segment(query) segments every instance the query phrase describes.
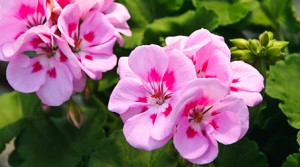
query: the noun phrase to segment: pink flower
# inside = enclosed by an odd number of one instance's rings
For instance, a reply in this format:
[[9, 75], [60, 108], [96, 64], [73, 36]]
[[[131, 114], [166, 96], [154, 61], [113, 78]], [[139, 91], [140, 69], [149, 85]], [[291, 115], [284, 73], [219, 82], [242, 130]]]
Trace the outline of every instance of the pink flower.
[[124, 42], [123, 37], [119, 34], [121, 33], [127, 36], [131, 36], [131, 32], [127, 23], [127, 22], [130, 18], [130, 15], [126, 7], [119, 3], [115, 2], [113, 1], [115, 0], [57, 0], [58, 4], [60, 5], [62, 9], [66, 7], [68, 5], [74, 3], [74, 4], [78, 4], [80, 8], [81, 16], [82, 16], [87, 12], [91, 10], [96, 10], [102, 13], [107, 20], [114, 26], [114, 32], [120, 45], [122, 46]]
[[222, 37], [213, 34], [205, 29], [201, 29], [194, 32], [188, 37], [184, 36], [168, 37], [166, 38], [166, 42], [167, 46], [165, 48], [166, 51], [173, 50], [175, 49], [180, 51], [194, 62], [195, 68], [198, 78], [216, 78], [220, 80], [223, 84], [227, 86], [231, 83], [232, 77], [232, 71], [230, 65], [230, 51]]
[[[6, 35], [2, 35], [0, 39], [0, 49], [6, 46], [11, 47], [16, 39], [25, 32], [32, 27], [39, 25], [45, 24], [47, 18], [45, 17], [50, 14], [46, 9], [46, 0], [31, 0], [27, 1], [13, 0], [4, 0], [0, 2], [0, 25], [1, 33]], [[7, 60], [2, 54], [0, 51], [0, 60]]]
[[228, 89], [216, 79], [199, 79], [192, 81], [181, 90], [180, 97], [181, 97], [174, 109], [174, 111], [179, 113], [178, 118], [178, 125], [174, 137], [174, 144], [181, 156], [193, 163], [198, 164], [205, 164], [214, 160], [218, 153], [218, 146], [217, 141], [224, 144], [232, 144], [244, 136], [248, 128], [249, 121], [248, 120], [248, 110], [242, 99], [241, 99], [228, 95]]
[[63, 10], [58, 19], [58, 27], [61, 33], [63, 38], [68, 42], [72, 49], [72, 53], [70, 50], [65, 54], [71, 55], [75, 58], [80, 66], [87, 74], [87, 75], [93, 79], [99, 79], [102, 77], [102, 73], [112, 69], [116, 64], [117, 59], [113, 52], [113, 47], [117, 38], [114, 35], [114, 27], [108, 22], [104, 16], [100, 11], [94, 10], [86, 12], [83, 17], [79, 14], [83, 12], [82, 10], [80, 13], [80, 6], [74, 3], [66, 6]]
[[[124, 126], [123, 131], [128, 142], [134, 147], [146, 150], [151, 150], [156, 149], [162, 146], [171, 138], [174, 131], [176, 118], [173, 111], [174, 106], [178, 98], [176, 94], [185, 84], [194, 79], [196, 79], [195, 71], [192, 62], [186, 57], [176, 50], [171, 52], [166, 53], [161, 47], [154, 45], [137, 47], [130, 55], [128, 59], [124, 58], [120, 58], [121, 65], [119, 68], [119, 73], [123, 76], [113, 91], [110, 98], [108, 106], [109, 110], [120, 114], [124, 122]], [[123, 69], [125, 70], [123, 74]]]
[[[24, 93], [37, 92], [38, 97], [46, 104], [52, 106], [58, 106], [69, 99], [74, 91], [78, 91], [82, 91], [84, 85], [80, 82], [81, 80], [85, 81], [85, 77], [81, 73], [80, 67], [74, 62], [69, 59], [64, 53], [61, 48], [68, 48], [68, 44], [59, 37], [52, 33], [57, 29], [53, 26], [51, 30], [47, 25], [41, 25], [32, 28], [21, 35], [15, 45], [17, 49], [11, 56], [14, 59], [9, 62], [7, 69], [7, 80], [14, 89]], [[73, 87], [77, 88], [74, 90]]]
[[241, 61], [235, 61], [231, 63], [231, 64], [233, 72], [233, 78], [232, 82], [230, 86], [230, 94], [237, 97], [242, 98], [247, 105], [252, 107], [256, 105], [262, 101], [262, 97], [260, 93], [259, 93], [264, 87], [264, 79], [263, 77], [255, 68], [248, 64]]

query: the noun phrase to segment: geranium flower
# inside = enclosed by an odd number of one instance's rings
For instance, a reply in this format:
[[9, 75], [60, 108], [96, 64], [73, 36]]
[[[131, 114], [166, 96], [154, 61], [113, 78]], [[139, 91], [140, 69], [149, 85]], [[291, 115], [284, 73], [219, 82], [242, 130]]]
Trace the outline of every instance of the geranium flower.
[[[101, 12], [96, 10], [92, 10], [87, 12], [81, 11], [79, 4], [74, 3], [66, 6], [63, 10], [58, 19], [58, 27], [61, 33], [63, 38], [68, 42], [72, 49], [72, 52], [67, 53], [68, 55], [72, 55], [77, 58], [77, 62], [81, 67], [87, 74], [87, 75], [93, 79], [99, 79], [102, 77], [102, 73], [112, 69], [116, 65], [117, 59], [113, 52], [113, 47], [115, 43], [116, 39], [114, 32], [114, 28], [107, 20]], [[83, 16], [80, 14], [85, 13]]]
[[192, 81], [181, 90], [180, 97], [181, 97], [174, 109], [174, 111], [179, 113], [178, 118], [178, 123], [174, 137], [174, 144], [181, 156], [193, 163], [198, 164], [205, 164], [214, 160], [218, 153], [218, 146], [217, 141], [224, 144], [232, 144], [244, 136], [248, 128], [249, 121], [248, 120], [248, 110], [243, 100], [232, 96], [228, 94], [228, 88], [221, 84], [219, 80], [215, 79], [199, 79]]
[[69, 47], [67, 43], [59, 37], [53, 34], [57, 30], [53, 26], [51, 30], [47, 25], [41, 25], [32, 28], [20, 36], [14, 46], [16, 50], [11, 56], [11, 60], [8, 65], [7, 70], [7, 79], [10, 84], [15, 90], [26, 93], [35, 92], [42, 101], [44, 103], [51, 106], [58, 106], [69, 99], [74, 91], [82, 91], [85, 84], [82, 84], [82, 80], [84, 83], [86, 77], [82, 76], [80, 67], [73, 61], [66, 56], [61, 48], [67, 48]]
[[[137, 47], [129, 56], [128, 63], [122, 62], [122, 66], [119, 69], [119, 73], [123, 73], [122, 69], [128, 69], [124, 72], [131, 75], [121, 79], [113, 91], [110, 98], [108, 106], [109, 110], [121, 114], [124, 122], [124, 126], [123, 131], [127, 141], [134, 147], [146, 150], [152, 150], [163, 146], [173, 135], [176, 117], [171, 115], [177, 114], [172, 111], [177, 100], [176, 93], [188, 82], [196, 78], [196, 74], [192, 62], [186, 57], [176, 50], [171, 52], [166, 53], [161, 47], [154, 45]], [[120, 58], [123, 61], [128, 60]]]
[[232, 77], [232, 72], [230, 64], [230, 51], [222, 37], [213, 34], [205, 29], [201, 29], [194, 32], [188, 37], [184, 36], [168, 37], [166, 38], [166, 42], [167, 46], [165, 48], [166, 51], [174, 50], [175, 49], [180, 51], [194, 62], [195, 68], [198, 78], [216, 78], [220, 80], [223, 84], [227, 86], [231, 83]]
[[256, 105], [262, 101], [262, 97], [260, 93], [259, 93], [264, 87], [264, 79], [263, 77], [255, 68], [248, 64], [244, 62], [240, 61], [235, 61], [231, 63], [231, 65], [233, 72], [233, 78], [232, 82], [230, 86], [230, 94], [237, 97], [242, 98], [247, 105], [252, 107]]
[[[0, 41], [0, 48], [5, 47], [11, 47], [19, 36], [26, 32], [26, 31], [32, 27], [46, 23], [47, 18], [46, 16], [50, 14], [50, 11], [47, 13], [46, 0], [31, 0], [27, 1], [13, 0], [2, 0], [0, 3], [0, 25], [1, 33], [6, 35], [1, 36]], [[7, 60], [3, 56], [0, 50], [0, 60]]]

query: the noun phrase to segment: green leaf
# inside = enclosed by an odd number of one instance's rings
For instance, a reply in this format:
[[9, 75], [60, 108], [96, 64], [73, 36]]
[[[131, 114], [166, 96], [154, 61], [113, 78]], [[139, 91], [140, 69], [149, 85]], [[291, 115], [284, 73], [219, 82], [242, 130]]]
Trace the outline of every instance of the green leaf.
[[297, 135], [297, 142], [300, 147], [300, 130]]
[[242, 19], [246, 17], [249, 12], [255, 9], [259, 6], [259, 3], [255, 1], [246, 1], [231, 3], [228, 1], [221, 0], [217, 1], [201, 0], [193, 0], [193, 3], [196, 8], [200, 8], [205, 7], [206, 9], [214, 11], [217, 15], [220, 23], [220, 25], [228, 25], [233, 24], [240, 21]]
[[266, 15], [273, 23], [275, 27], [273, 28], [278, 29], [279, 29], [278, 25], [282, 26], [290, 32], [292, 33], [296, 33], [299, 32], [300, 28], [300, 20], [298, 19], [297, 18], [297, 14], [295, 9], [293, 6], [293, 1], [291, 0], [285, 0], [284, 2], [281, 0], [264, 0], [262, 3], [262, 8]]
[[218, 25], [217, 17], [214, 13], [214, 12], [206, 10], [205, 8], [202, 8], [195, 11], [191, 10], [186, 12], [183, 14], [177, 16], [167, 17], [155, 20], [153, 23], [148, 25], [145, 31], [144, 36], [143, 43], [148, 44], [154, 43], [159, 44], [163, 42], [165, 37], [175, 35], [189, 35], [194, 31], [200, 28], [205, 28], [211, 30], [217, 28], [219, 24]]
[[102, 111], [89, 109], [90, 110], [84, 112], [84, 123], [80, 129], [76, 128], [69, 123], [65, 116], [56, 118], [45, 115], [37, 119], [26, 120], [26, 127], [16, 139], [15, 147], [16, 147], [9, 159], [10, 164], [13, 166], [33, 167], [31, 166], [48, 166], [63, 167], [86, 166], [89, 159], [89, 156], [95, 147], [97, 143], [104, 135], [102, 128], [105, 119], [105, 115]]
[[287, 157], [285, 163], [284, 161], [283, 167], [299, 167], [300, 165], [300, 154], [296, 153], [294, 154], [293, 154]]
[[219, 148], [219, 152], [218, 157], [215, 163], [216, 165], [214, 166], [219, 167], [267, 167], [268, 165], [266, 156], [261, 152], [260, 152], [258, 147], [256, 143], [246, 138], [244, 138], [238, 142], [231, 145], [226, 145], [228, 146], [221, 145]]
[[300, 85], [300, 72], [299, 74], [300, 68], [300, 54], [295, 54], [293, 55], [288, 55], [284, 61], [278, 61], [275, 66], [270, 66], [270, 74], [267, 80], [266, 92], [272, 97], [279, 99], [283, 102], [279, 104], [280, 108], [287, 117], [289, 124], [295, 128], [300, 129], [300, 91], [299, 93]]
[[99, 167], [97, 166], [106, 167], [116, 167], [114, 166], [123, 167], [139, 167], [144, 166], [142, 167], [159, 166], [174, 167], [177, 165], [176, 156], [169, 156], [168, 151], [169, 147], [172, 146], [169, 142], [165, 147], [155, 151], [149, 152], [141, 150], [136, 149], [129, 145], [126, 141], [122, 132], [117, 130], [110, 138], [101, 140], [98, 146], [96, 151], [91, 155], [89, 166], [92, 167]]
[[0, 97], [0, 131], [0, 152], [2, 152], [5, 147], [6, 142], [7, 143], [21, 131], [23, 127], [23, 119], [27, 117], [31, 117], [35, 115], [36, 115], [36, 111], [38, 106], [40, 103], [39, 101], [34, 94], [23, 94], [15, 92], [11, 92], [13, 93], [8, 93], [1, 96]]

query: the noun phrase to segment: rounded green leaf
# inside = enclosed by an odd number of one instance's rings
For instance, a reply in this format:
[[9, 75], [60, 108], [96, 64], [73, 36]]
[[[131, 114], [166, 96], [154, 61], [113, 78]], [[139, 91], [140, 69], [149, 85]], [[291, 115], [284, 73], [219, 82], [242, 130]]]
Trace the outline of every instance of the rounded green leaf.
[[300, 71], [300, 54], [295, 54], [293, 55], [288, 55], [284, 61], [278, 61], [275, 66], [270, 66], [270, 73], [269, 77], [267, 81], [266, 91], [271, 97], [279, 99], [282, 101], [279, 105], [280, 108], [287, 117], [289, 124], [295, 128], [300, 129], [300, 109], [299, 111], [300, 105]]
[[285, 163], [284, 161], [283, 167], [299, 167], [300, 165], [300, 154], [294, 153], [296, 154], [293, 154], [287, 157]]

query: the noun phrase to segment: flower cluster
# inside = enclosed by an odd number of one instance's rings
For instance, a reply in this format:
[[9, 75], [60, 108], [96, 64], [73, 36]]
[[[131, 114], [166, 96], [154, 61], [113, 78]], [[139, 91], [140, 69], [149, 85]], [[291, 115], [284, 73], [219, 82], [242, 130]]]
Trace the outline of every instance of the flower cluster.
[[80, 92], [84, 89], [87, 74], [91, 79], [101, 79], [102, 73], [112, 69], [116, 65], [117, 59], [113, 52], [113, 46], [117, 40], [121, 46], [124, 43], [120, 33], [130, 36], [131, 32], [126, 22], [130, 17], [126, 8], [122, 5], [111, 0], [20, 0], [14, 0], [4, 1], [0, 1], [0, 27], [3, 35], [0, 39], [0, 60], [9, 62], [7, 69], [7, 80], [14, 89], [24, 93], [35, 92], [45, 105], [57, 106], [68, 100], [73, 93]]
[[204, 29], [201, 29], [191, 34], [189, 37], [183, 36], [170, 37], [166, 38], [166, 42], [167, 46], [162, 47], [155, 45], [141, 46], [132, 51], [129, 57], [124, 57], [120, 58], [118, 66], [118, 72], [121, 79], [112, 92], [108, 106], [109, 110], [118, 113], [121, 117], [124, 123], [123, 131], [128, 143], [137, 148], [147, 150], [153, 150], [162, 147], [172, 138], [175, 146], [181, 156], [193, 163], [198, 164], [204, 164], [213, 161], [216, 157], [218, 153], [218, 146], [217, 142], [224, 144], [231, 144], [237, 141], [243, 137], [248, 129], [249, 121], [249, 115], [247, 106], [253, 106], [261, 102], [262, 98], [259, 92], [264, 88], [263, 82], [263, 78], [257, 70], [251, 66], [243, 62], [239, 61], [230, 62], [230, 51], [222, 37], [215, 35]]

